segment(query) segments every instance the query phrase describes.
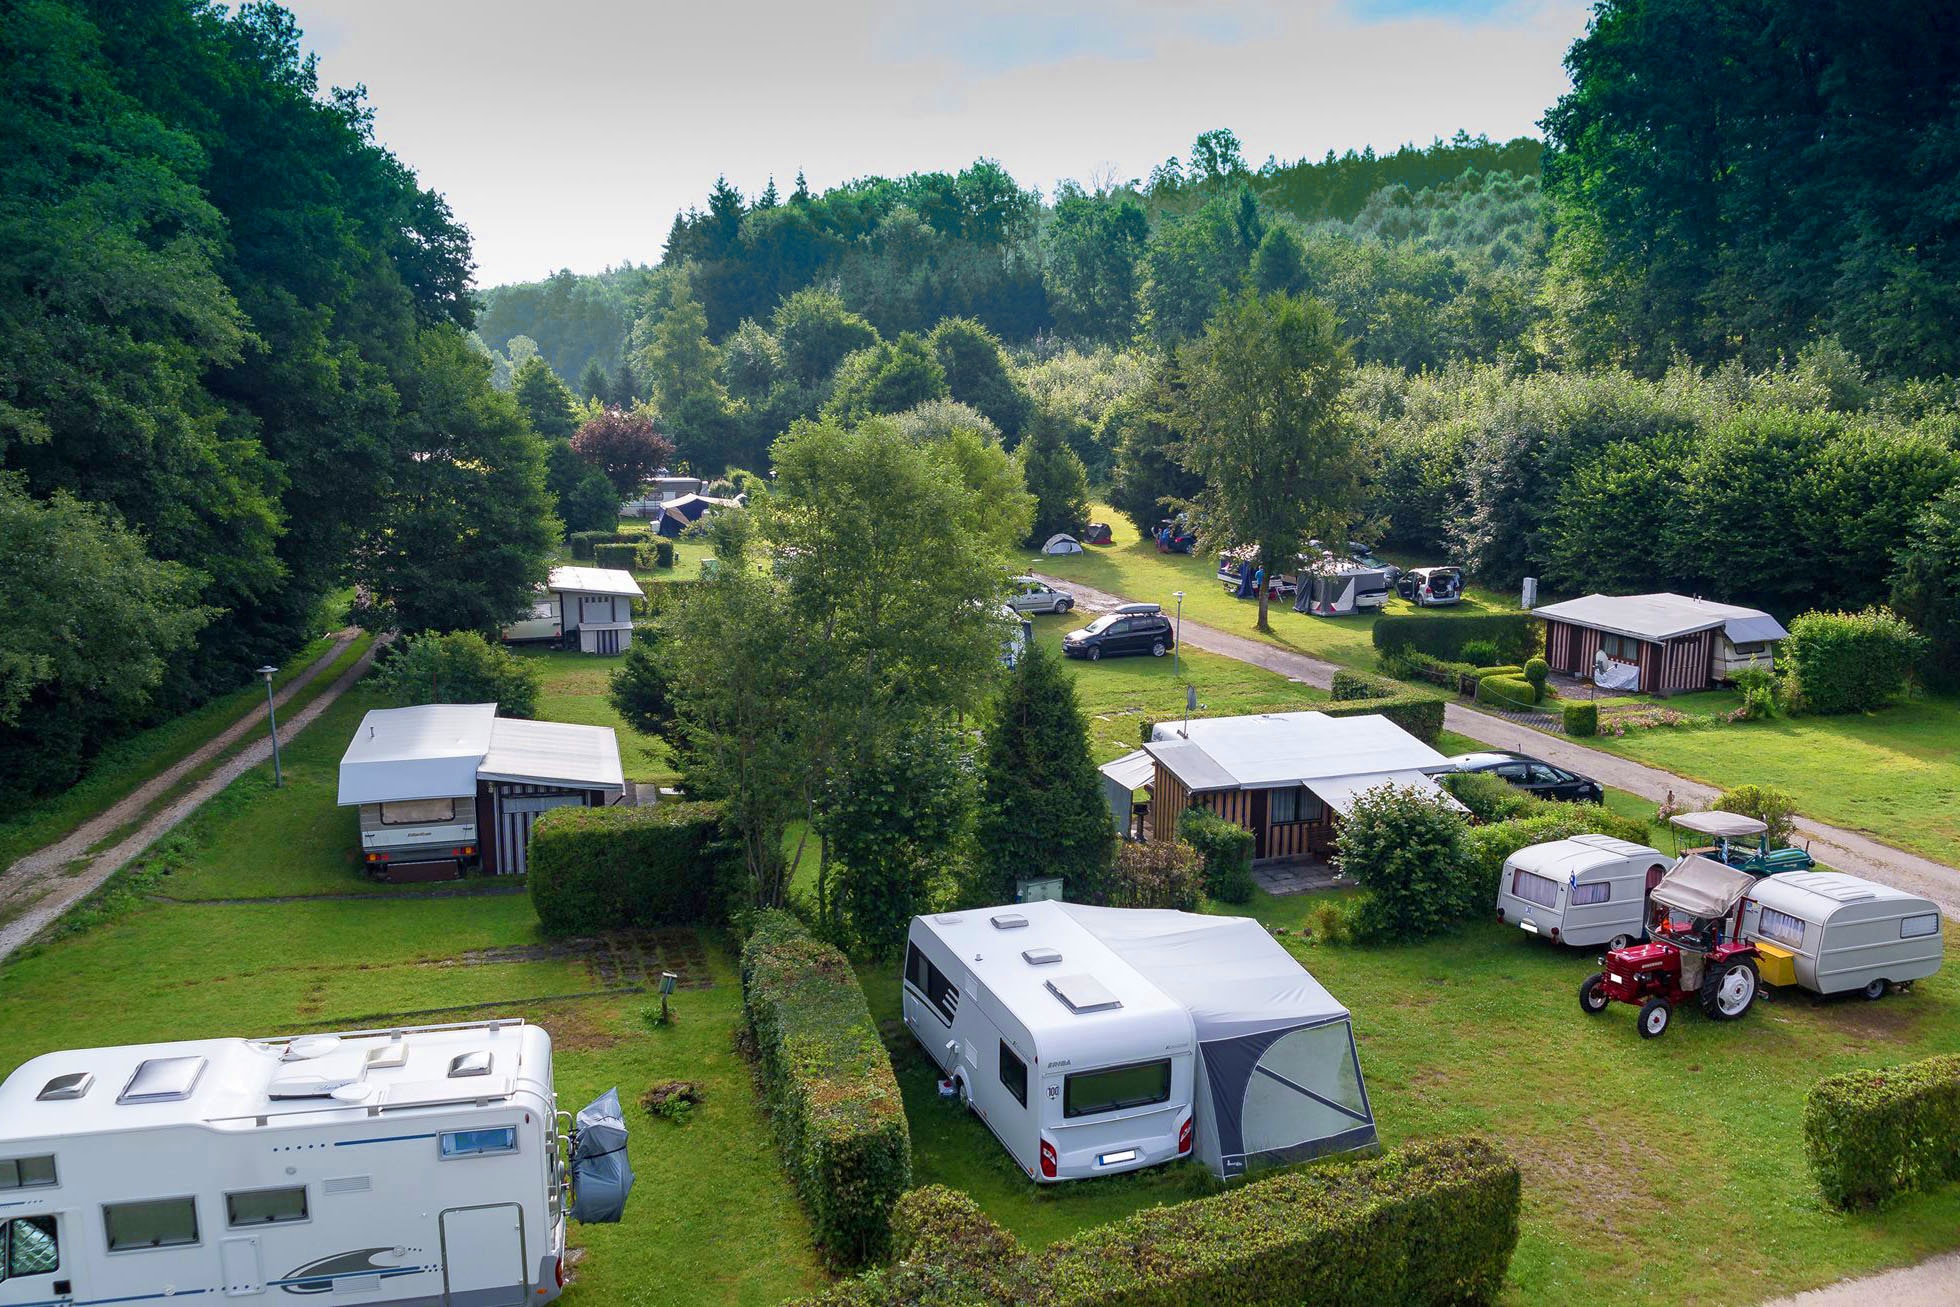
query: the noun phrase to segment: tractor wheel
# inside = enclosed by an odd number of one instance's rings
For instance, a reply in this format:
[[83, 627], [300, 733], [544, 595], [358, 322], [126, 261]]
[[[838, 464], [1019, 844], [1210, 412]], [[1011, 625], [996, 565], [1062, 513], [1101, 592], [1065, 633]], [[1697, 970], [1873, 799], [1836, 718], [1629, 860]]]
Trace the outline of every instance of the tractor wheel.
[[1672, 1005], [1666, 998], [1655, 997], [1648, 999], [1641, 1009], [1638, 1018], [1638, 1027], [1640, 1035], [1644, 1038], [1656, 1038], [1665, 1033], [1671, 1019]]
[[1883, 979], [1876, 979], [1864, 986], [1862, 992], [1864, 997], [1870, 1001], [1876, 1001], [1883, 998], [1889, 990], [1889, 983]]
[[1585, 979], [1579, 989], [1579, 1001], [1582, 1011], [1589, 1015], [1597, 1015], [1605, 1011], [1612, 1001], [1603, 991], [1604, 973], [1594, 973]]
[[1719, 969], [1710, 969], [1705, 972], [1698, 996], [1702, 1011], [1712, 1020], [1732, 1020], [1744, 1016], [1753, 1004], [1759, 992], [1759, 980], [1756, 965], [1750, 958], [1736, 958]]

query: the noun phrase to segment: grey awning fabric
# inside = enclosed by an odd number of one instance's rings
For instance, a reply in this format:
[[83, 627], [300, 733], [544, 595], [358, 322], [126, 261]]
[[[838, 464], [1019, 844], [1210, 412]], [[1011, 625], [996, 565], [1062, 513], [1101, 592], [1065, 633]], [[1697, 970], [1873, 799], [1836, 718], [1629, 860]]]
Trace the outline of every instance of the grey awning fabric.
[[1679, 813], [1670, 819], [1671, 823], [1683, 829], [1713, 836], [1733, 838], [1761, 835], [1767, 831], [1766, 824], [1755, 818], [1740, 814], [1721, 811]]
[[1190, 740], [1155, 741], [1145, 746], [1145, 751], [1166, 767], [1192, 793], [1240, 789], [1239, 779], [1218, 765], [1206, 750]]
[[1653, 901], [1696, 918], [1724, 916], [1756, 884], [1756, 877], [1710, 859], [1696, 855], [1685, 858], [1667, 873], [1652, 894]]
[[1099, 770], [1103, 776], [1129, 790], [1133, 790], [1150, 781], [1154, 774], [1154, 761], [1146, 751], [1139, 749], [1103, 765]]
[[1373, 773], [1306, 781], [1305, 786], [1338, 814], [1345, 816], [1351, 811], [1357, 798], [1366, 791], [1385, 785], [1414, 789], [1460, 811], [1467, 811], [1456, 798], [1427, 775], [1418, 771], [1397, 771], [1384, 773]]

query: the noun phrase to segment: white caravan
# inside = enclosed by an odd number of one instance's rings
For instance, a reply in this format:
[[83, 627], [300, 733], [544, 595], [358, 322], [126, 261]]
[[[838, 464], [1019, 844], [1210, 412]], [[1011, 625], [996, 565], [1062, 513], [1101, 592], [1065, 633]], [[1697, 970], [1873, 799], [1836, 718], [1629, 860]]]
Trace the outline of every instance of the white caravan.
[[1617, 949], [1644, 938], [1648, 895], [1658, 885], [1673, 861], [1653, 848], [1602, 835], [1588, 834], [1528, 846], [1515, 852], [1504, 862], [1496, 897], [1497, 921], [1569, 946], [1588, 947], [1605, 944]]
[[[585, 1197], [572, 1198], [572, 1171], [552, 1087], [552, 1044], [542, 1028], [510, 1019], [471, 1024], [253, 1040], [218, 1039], [49, 1053], [21, 1065], [0, 1088], [0, 1304], [63, 1307], [180, 1297], [242, 1299], [282, 1295], [357, 1295], [362, 1303], [505, 1307], [555, 1300], [562, 1286], [566, 1222]], [[599, 1168], [623, 1163], [623, 1136], [607, 1136], [616, 1157]], [[610, 1177], [620, 1204], [631, 1177]]]
[[1762, 980], [1828, 994], [1858, 991], [1875, 1000], [1893, 987], [1936, 974], [1943, 960], [1942, 920], [1938, 906], [1929, 899], [1842, 873], [1800, 870], [1760, 878], [1750, 891], [1741, 919], [1740, 937], [1758, 945]]

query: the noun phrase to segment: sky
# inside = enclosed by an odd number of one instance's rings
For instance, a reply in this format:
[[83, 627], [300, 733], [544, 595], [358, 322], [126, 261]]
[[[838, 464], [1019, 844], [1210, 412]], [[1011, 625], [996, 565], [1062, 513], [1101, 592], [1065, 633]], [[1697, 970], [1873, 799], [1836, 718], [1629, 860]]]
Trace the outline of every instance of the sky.
[[864, 175], [959, 169], [984, 155], [1048, 195], [1060, 179], [1140, 179], [1207, 129], [1230, 127], [1251, 163], [1445, 138], [1459, 129], [1500, 139], [1537, 132], [1536, 121], [1568, 86], [1561, 59], [1586, 22], [1585, 0], [1218, 0], [995, 0], [804, 3], [727, 0], [645, 3], [556, 0], [289, 0], [328, 86], [366, 85], [380, 139], [447, 201], [472, 232], [480, 287], [658, 259], [674, 214], [701, 204], [718, 174], [752, 196], [773, 176], [785, 194], [800, 167], [815, 191]]

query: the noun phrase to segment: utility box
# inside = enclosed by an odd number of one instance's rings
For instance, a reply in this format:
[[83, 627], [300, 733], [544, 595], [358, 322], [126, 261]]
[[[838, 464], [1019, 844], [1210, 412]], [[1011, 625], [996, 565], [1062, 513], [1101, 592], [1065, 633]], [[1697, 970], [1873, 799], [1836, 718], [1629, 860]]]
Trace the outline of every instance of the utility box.
[[1041, 901], [1060, 901], [1063, 897], [1064, 877], [1050, 877], [1048, 878], [1026, 879], [1017, 880], [1016, 897], [1015, 902], [1022, 903]]
[[1535, 608], [1538, 591], [1538, 579], [1530, 576], [1523, 578], [1520, 605], [1522, 609], [1529, 610]]

